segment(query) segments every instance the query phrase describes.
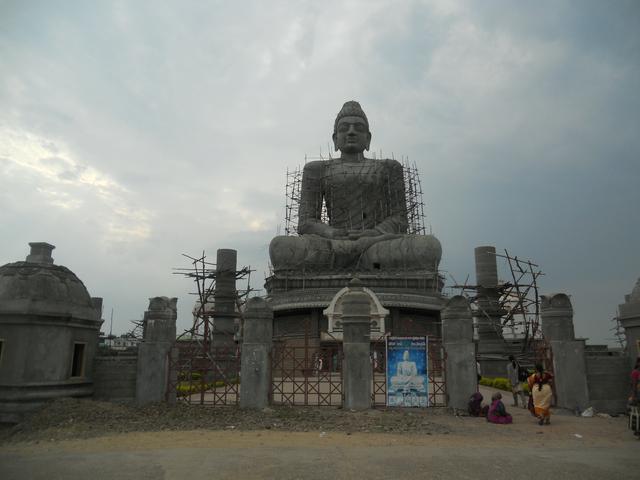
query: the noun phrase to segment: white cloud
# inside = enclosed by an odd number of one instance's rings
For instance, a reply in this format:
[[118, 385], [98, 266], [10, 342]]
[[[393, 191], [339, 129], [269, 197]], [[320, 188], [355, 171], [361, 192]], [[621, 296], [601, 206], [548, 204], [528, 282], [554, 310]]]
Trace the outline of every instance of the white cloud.
[[29, 132], [13, 130], [5, 128], [0, 130], [0, 155], [5, 161], [0, 165], [2, 175], [7, 181], [23, 183], [25, 196], [33, 195], [29, 192], [29, 184], [34, 184], [37, 203], [44, 209], [51, 207], [66, 210], [77, 210], [76, 215], [81, 215], [102, 216], [103, 242], [127, 243], [143, 240], [150, 236], [150, 213], [145, 209], [136, 209], [131, 206], [132, 194], [106, 174], [77, 159], [63, 141], [44, 138]]

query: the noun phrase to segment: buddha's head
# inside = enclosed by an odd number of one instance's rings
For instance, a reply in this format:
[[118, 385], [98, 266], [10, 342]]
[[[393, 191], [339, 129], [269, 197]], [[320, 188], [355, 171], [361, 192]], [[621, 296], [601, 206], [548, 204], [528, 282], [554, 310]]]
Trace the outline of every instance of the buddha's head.
[[369, 150], [371, 138], [368, 120], [359, 103], [355, 101], [348, 101], [343, 106], [336, 118], [334, 125], [333, 141], [335, 150], [347, 154], [359, 154], [366, 150]]
[[403, 359], [404, 361], [408, 361], [410, 357], [409, 354], [409, 353], [406, 349], [403, 354]]

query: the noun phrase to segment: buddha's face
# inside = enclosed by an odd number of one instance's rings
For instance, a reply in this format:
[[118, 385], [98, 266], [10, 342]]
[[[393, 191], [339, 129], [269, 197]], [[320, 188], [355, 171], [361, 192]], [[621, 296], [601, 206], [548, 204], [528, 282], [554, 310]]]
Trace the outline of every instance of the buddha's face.
[[334, 145], [336, 150], [339, 150], [343, 153], [352, 154], [362, 153], [364, 150], [368, 150], [371, 138], [371, 134], [365, 121], [360, 116], [345, 116], [339, 120], [336, 131], [333, 136]]
[[408, 351], [404, 351], [403, 355], [403, 359], [404, 361], [408, 361], [409, 359], [409, 353]]

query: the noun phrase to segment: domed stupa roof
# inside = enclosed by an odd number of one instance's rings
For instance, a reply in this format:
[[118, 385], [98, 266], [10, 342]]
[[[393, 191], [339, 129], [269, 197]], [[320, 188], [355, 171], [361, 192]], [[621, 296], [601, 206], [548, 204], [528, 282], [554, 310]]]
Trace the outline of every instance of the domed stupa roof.
[[630, 295], [628, 296], [627, 301], [629, 303], [640, 303], [640, 278], [639, 278], [634, 287]]
[[54, 246], [43, 242], [30, 243], [31, 251], [26, 260], [7, 264], [0, 267], [0, 314], [10, 314], [68, 316], [75, 318], [94, 321], [99, 320], [100, 314], [95, 308], [91, 298], [86, 288], [80, 279], [70, 270], [64, 266], [54, 265], [51, 255]]

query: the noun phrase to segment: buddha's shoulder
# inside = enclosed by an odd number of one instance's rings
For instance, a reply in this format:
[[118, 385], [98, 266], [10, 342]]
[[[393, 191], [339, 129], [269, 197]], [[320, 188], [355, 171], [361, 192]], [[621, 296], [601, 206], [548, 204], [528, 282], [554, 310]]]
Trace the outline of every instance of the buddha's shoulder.
[[394, 159], [379, 159], [381, 160], [376, 160], [383, 168], [394, 169], [401, 169], [403, 168], [400, 162]]
[[[304, 171], [309, 173], [314, 172], [321, 172], [326, 169], [339, 168], [343, 167], [346, 165], [357, 166], [357, 163], [346, 163], [339, 158], [335, 159], [321, 160], [316, 160], [308, 162], [304, 165]], [[364, 161], [364, 165], [372, 166], [378, 169], [391, 170], [402, 170], [402, 165], [396, 159], [374, 159], [366, 158]]]
[[323, 160], [312, 160], [314, 161], [307, 162], [304, 166], [304, 171], [307, 172], [314, 172], [321, 171], [326, 167], [327, 161]]

